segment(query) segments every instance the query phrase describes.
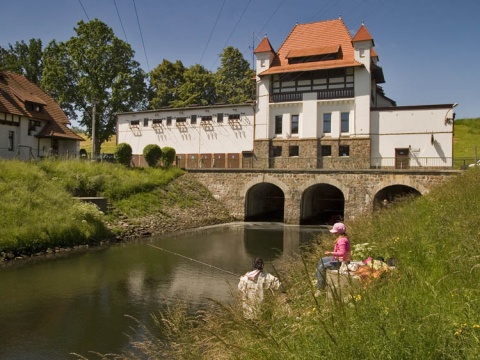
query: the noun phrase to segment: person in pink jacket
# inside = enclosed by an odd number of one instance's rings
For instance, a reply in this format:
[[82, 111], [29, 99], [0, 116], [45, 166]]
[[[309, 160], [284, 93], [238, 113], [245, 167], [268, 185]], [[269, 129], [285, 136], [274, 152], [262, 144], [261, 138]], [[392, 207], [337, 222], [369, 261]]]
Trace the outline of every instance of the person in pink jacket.
[[342, 223], [335, 223], [330, 231], [332, 233], [337, 235], [337, 236], [333, 252], [331, 251], [326, 251], [324, 255], [330, 255], [323, 258], [318, 262], [316, 272], [317, 283], [316, 288], [320, 289], [324, 288], [326, 284], [325, 277], [326, 279], [326, 269], [339, 269], [343, 261], [348, 264], [351, 260], [351, 252], [350, 245], [346, 231], [346, 226]]

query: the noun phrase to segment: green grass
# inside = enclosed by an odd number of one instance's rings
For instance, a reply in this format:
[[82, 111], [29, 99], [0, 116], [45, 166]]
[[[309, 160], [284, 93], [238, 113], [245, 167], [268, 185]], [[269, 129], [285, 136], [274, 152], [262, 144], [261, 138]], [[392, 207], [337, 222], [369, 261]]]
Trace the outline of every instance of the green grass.
[[[164, 188], [174, 179], [183, 173], [179, 168], [162, 169], [158, 168], [137, 168], [133, 169], [117, 164], [82, 161], [52, 161], [46, 160], [38, 163], [14, 161], [0, 161], [0, 198], [3, 204], [0, 208], [0, 252], [11, 252], [15, 254], [31, 254], [55, 247], [97, 243], [113, 235], [104, 223], [117, 217], [119, 212], [131, 217], [155, 214], [162, 211], [163, 207], [172, 203], [167, 196], [161, 196]], [[104, 215], [93, 205], [82, 203], [74, 199], [73, 196], [106, 196], [115, 210]]]
[[[101, 145], [100, 153], [114, 153], [116, 146], [117, 146], [116, 141], [116, 135], [113, 135], [111, 139]], [[85, 140], [80, 143], [80, 149], [84, 149], [90, 154], [92, 150], [92, 139], [88, 138], [85, 133], [76, 133], [80, 136]]]
[[474, 162], [476, 159], [480, 159], [480, 118], [473, 119], [464, 119], [456, 120], [454, 124], [454, 153], [455, 163], [459, 165], [467, 165]]

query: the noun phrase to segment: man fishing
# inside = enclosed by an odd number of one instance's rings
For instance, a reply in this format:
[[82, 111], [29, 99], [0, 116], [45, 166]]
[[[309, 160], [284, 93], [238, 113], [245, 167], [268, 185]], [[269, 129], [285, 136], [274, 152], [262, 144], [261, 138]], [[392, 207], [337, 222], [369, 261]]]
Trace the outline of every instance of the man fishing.
[[263, 301], [264, 295], [264, 289], [269, 290], [267, 289], [277, 290], [280, 286], [280, 282], [278, 278], [270, 274], [263, 271], [264, 264], [262, 258], [256, 258], [252, 263], [253, 270], [240, 277], [240, 281], [238, 285], [238, 289], [240, 292], [242, 303], [244, 317], [248, 319], [254, 319], [258, 318], [260, 309], [261, 302]]

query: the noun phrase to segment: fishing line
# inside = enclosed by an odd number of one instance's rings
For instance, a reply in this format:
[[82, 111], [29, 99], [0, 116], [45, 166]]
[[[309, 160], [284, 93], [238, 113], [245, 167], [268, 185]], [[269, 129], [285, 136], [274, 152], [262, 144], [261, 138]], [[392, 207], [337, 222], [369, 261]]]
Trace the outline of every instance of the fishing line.
[[177, 253], [160, 247], [150, 244], [146, 244], [149, 246], [159, 250], [164, 251], [169, 253], [183, 258], [188, 260], [193, 261], [198, 263], [215, 269], [229, 274], [238, 277], [242, 276], [240, 275], [236, 274], [227, 270], [211, 265], [200, 261], [183, 255]]

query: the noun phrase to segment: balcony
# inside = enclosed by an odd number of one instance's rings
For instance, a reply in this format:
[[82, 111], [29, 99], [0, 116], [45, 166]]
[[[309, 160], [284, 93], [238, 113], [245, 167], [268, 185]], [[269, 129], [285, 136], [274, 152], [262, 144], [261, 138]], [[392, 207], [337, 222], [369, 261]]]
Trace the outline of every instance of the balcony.
[[[333, 99], [352, 98], [354, 97], [354, 88], [349, 88], [347, 89], [340, 89], [320, 90], [316, 91], [317, 95], [317, 100]], [[291, 92], [287, 93], [281, 93], [271, 94], [269, 98], [271, 103], [288, 102], [302, 101], [304, 92]]]

